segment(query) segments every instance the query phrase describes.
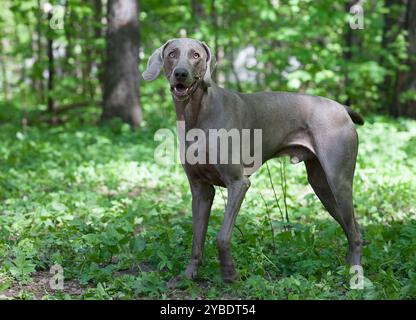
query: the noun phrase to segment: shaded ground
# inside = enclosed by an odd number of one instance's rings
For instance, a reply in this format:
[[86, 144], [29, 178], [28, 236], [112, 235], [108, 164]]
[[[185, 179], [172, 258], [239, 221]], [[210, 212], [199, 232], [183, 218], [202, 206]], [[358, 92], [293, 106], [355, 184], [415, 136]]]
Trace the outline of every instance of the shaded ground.
[[37, 299], [41, 299], [44, 297], [52, 296], [58, 293], [62, 295], [69, 295], [75, 297], [81, 297], [85, 292], [85, 287], [81, 286], [78, 282], [73, 280], [64, 282], [63, 290], [55, 290], [51, 289], [50, 280], [51, 282], [51, 275], [47, 272], [35, 272], [31, 274], [31, 281], [27, 284], [21, 284], [17, 281], [13, 281], [9, 282], [4, 279], [0, 279], [0, 283], [9, 283], [9, 288], [2, 291], [1, 296], [2, 299], [25, 298]]

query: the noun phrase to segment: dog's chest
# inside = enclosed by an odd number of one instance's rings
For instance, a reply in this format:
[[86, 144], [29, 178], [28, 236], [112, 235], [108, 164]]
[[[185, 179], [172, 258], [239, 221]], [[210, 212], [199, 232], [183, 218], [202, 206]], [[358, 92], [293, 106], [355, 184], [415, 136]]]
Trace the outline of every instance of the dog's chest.
[[225, 184], [217, 168], [218, 161], [217, 160], [217, 152], [210, 152], [209, 136], [206, 130], [196, 129], [193, 131], [187, 131], [186, 137], [187, 138], [181, 141], [181, 158], [188, 176], [214, 185], [225, 186]]

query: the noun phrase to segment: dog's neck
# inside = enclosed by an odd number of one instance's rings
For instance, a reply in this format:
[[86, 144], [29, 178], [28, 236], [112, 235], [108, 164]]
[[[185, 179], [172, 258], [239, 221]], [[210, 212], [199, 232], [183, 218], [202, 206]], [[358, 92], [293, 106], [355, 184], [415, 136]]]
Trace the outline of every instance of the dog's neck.
[[186, 130], [188, 130], [195, 127], [197, 122], [201, 107], [201, 103], [203, 96], [207, 93], [207, 89], [201, 82], [195, 90], [190, 97], [183, 101], [174, 100], [175, 108], [177, 117], [177, 121], [184, 121], [185, 123]]

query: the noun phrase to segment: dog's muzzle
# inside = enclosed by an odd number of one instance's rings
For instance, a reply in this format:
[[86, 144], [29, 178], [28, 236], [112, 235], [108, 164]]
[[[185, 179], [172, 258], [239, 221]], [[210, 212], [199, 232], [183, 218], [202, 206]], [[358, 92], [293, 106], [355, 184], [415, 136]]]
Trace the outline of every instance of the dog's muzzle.
[[199, 78], [196, 78], [195, 81], [188, 85], [187, 85], [183, 83], [179, 83], [172, 85], [171, 86], [171, 91], [175, 99], [181, 101], [185, 100], [190, 96], [192, 95], [196, 88], [199, 82]]

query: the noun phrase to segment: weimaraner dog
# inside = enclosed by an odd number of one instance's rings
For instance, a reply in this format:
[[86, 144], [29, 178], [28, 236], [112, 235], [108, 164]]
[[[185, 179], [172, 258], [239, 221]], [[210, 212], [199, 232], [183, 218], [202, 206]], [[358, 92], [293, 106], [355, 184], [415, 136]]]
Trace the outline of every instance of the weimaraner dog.
[[[206, 132], [211, 129], [262, 129], [261, 149], [262, 163], [272, 158], [286, 155], [291, 157], [292, 162], [305, 162], [309, 182], [316, 194], [332, 217], [342, 226], [348, 240], [349, 246], [347, 262], [352, 265], [360, 265], [362, 240], [358, 224], [355, 219], [352, 197], [352, 186], [358, 147], [358, 137], [354, 124], [364, 124], [363, 118], [348, 107], [326, 98], [302, 94], [271, 92], [245, 94], [226, 90], [216, 85], [210, 76], [215, 66], [215, 58], [207, 45], [197, 40], [186, 38], [169, 40], [151, 55], [143, 79], [149, 81], [156, 79], [163, 66], [166, 77], [169, 82], [178, 120], [185, 122], [185, 132], [197, 128]], [[230, 283], [236, 279], [236, 273], [230, 249], [232, 231], [237, 215], [246, 193], [250, 186], [249, 174], [245, 173], [245, 163], [190, 163], [185, 159], [184, 168], [190, 184], [192, 196], [193, 237], [191, 260], [185, 272], [187, 278], [194, 279], [201, 264], [208, 222], [215, 191], [214, 185], [228, 188], [228, 197], [222, 226], [217, 238], [217, 244], [223, 280]], [[185, 149], [189, 148], [192, 143], [184, 142]]]

